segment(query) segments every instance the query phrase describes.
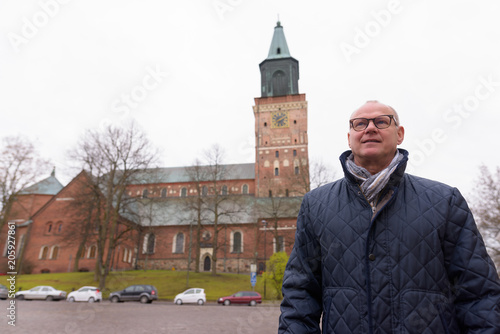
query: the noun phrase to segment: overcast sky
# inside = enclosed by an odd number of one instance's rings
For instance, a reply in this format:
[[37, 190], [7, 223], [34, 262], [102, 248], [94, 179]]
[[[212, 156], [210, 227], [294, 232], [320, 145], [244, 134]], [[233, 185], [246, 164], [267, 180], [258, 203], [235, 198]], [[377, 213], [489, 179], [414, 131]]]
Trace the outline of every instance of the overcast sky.
[[187, 166], [215, 142], [226, 150], [226, 163], [254, 163], [254, 98], [260, 96], [260, 74], [258, 64], [267, 57], [278, 15], [292, 56], [300, 62], [299, 93], [305, 93], [308, 103], [310, 160], [326, 163], [340, 176], [339, 155], [347, 148], [348, 118], [352, 111], [368, 100], [376, 99], [393, 106], [399, 113], [407, 134], [401, 147], [411, 151], [408, 172], [456, 186], [466, 195], [472, 191], [478, 166], [483, 163], [492, 168], [500, 167], [499, 141], [500, 111], [500, 4], [498, 0], [472, 1], [396, 1], [334, 1], [192, 0], [188, 1], [64, 0], [1, 0], [0, 4], [1, 40], [0, 84], [1, 136], [23, 134], [36, 142], [42, 156], [51, 160], [57, 169], [57, 176], [65, 185], [74, 175], [65, 156], [85, 130], [134, 118], [162, 153], [162, 166]]

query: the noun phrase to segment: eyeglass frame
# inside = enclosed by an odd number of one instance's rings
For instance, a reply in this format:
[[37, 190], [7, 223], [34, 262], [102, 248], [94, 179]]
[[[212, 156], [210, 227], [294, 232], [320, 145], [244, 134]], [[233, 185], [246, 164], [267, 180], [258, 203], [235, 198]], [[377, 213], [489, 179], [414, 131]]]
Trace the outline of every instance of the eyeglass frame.
[[[393, 120], [396, 127], [398, 126], [395, 118], [394, 115], [380, 115], [374, 118], [354, 118], [349, 120], [350, 128], [354, 129], [353, 130], [358, 132], [366, 130], [366, 129], [369, 125], [370, 121], [372, 121], [372, 122], [377, 129], [385, 129], [389, 128]], [[379, 128], [374, 121], [377, 118], [382, 116], [386, 116], [390, 118], [389, 124], [387, 128]], [[358, 119], [362, 119], [367, 120], [367, 123], [365, 128], [361, 130], [356, 130], [353, 125], [353, 121]]]

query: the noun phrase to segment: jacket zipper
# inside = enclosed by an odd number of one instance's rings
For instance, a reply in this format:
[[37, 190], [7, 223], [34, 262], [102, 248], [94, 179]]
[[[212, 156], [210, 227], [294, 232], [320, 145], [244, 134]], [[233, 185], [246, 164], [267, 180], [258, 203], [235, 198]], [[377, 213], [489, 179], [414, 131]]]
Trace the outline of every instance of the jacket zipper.
[[[369, 249], [370, 237], [370, 233], [373, 224], [375, 220], [378, 216], [381, 211], [391, 202], [397, 193], [397, 188], [396, 188], [388, 201], [377, 211], [376, 206], [372, 206], [362, 191], [358, 183], [358, 187], [360, 190], [360, 192], [363, 196], [372, 209], [372, 217], [370, 223], [368, 236], [365, 253], [366, 271], [367, 293], [368, 320], [369, 333], [373, 333], [372, 311], [371, 302], [372, 297], [371, 296], [371, 288], [370, 269], [369, 271], [370, 265], [369, 255], [370, 251]], [[382, 190], [377, 198], [377, 203], [383, 190]]]

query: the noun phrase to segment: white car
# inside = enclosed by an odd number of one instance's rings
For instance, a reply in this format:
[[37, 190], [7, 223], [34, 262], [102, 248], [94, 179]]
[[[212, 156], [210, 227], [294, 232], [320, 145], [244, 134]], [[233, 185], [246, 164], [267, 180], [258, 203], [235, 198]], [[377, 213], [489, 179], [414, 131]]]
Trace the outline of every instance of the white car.
[[61, 300], [66, 298], [66, 292], [64, 291], [58, 290], [50, 286], [37, 286], [29, 290], [25, 290], [19, 291], [15, 293], [15, 299], [24, 299], [28, 300], [37, 299], [44, 299], [48, 301], [57, 300]]
[[67, 297], [67, 301], [72, 302], [79, 301], [90, 302], [88, 303], [98, 302], [102, 301], [102, 294], [98, 288], [97, 287], [89, 286], [84, 286], [79, 289], [75, 291], [70, 292]]
[[205, 289], [197, 288], [191, 288], [175, 296], [174, 300], [174, 304], [181, 305], [185, 303], [195, 303], [199, 305], [203, 305], [206, 301], [206, 296], [204, 290]]

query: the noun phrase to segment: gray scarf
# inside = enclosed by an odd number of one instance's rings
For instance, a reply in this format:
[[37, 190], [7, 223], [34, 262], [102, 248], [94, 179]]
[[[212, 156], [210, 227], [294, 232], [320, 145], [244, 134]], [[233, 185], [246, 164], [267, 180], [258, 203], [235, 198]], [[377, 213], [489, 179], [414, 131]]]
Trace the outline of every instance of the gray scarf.
[[391, 175], [397, 167], [399, 162], [403, 159], [403, 155], [396, 151], [395, 155], [389, 166], [384, 169], [375, 175], [371, 175], [365, 168], [358, 166], [354, 163], [354, 157], [352, 153], [346, 160], [346, 166], [349, 172], [353, 175], [358, 179], [362, 181], [361, 185], [361, 189], [363, 193], [372, 206], [376, 205], [375, 201], [377, 196], [382, 190], [386, 185]]

